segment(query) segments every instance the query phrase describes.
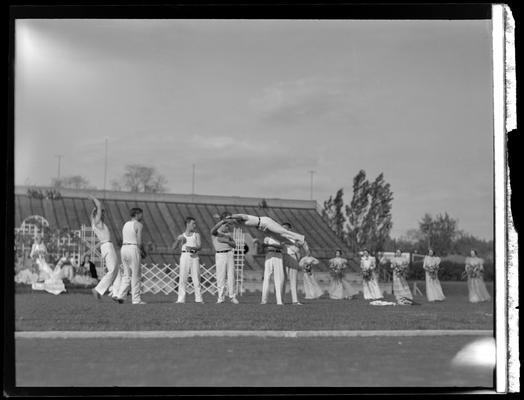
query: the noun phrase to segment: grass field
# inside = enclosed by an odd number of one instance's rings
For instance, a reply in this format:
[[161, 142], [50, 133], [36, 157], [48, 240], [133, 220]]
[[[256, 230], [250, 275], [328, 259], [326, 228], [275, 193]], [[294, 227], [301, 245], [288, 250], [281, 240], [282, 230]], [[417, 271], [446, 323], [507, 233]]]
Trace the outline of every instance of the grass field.
[[127, 339], [50, 339], [17, 339], [16, 344], [16, 386], [256, 386], [333, 386], [356, 387], [481, 387], [488, 388], [493, 386], [493, 371], [489, 368], [466, 369], [453, 367], [449, 362], [461, 347], [478, 338], [470, 337], [340, 338], [315, 338], [287, 339], [250, 337], [244, 338]]
[[127, 303], [119, 305], [107, 297], [97, 302], [88, 290], [78, 290], [57, 296], [42, 292], [22, 290], [15, 297], [15, 329], [19, 331], [46, 330], [252, 330], [366, 330], [437, 329], [493, 329], [493, 303], [472, 304], [468, 302], [461, 285], [448, 285], [443, 288], [448, 296], [446, 301], [441, 303], [428, 303], [422, 296], [414, 297], [421, 306], [390, 306], [382, 307], [372, 306], [362, 298], [350, 300], [333, 300], [326, 298], [315, 300], [302, 300], [302, 306], [268, 304], [260, 305], [260, 293], [249, 293], [239, 298], [242, 304], [236, 305], [230, 303], [216, 304], [216, 298], [210, 295], [204, 295], [205, 304], [195, 304], [191, 295], [185, 304], [175, 304], [175, 295], [156, 295], [146, 294], [142, 297], [148, 304], [138, 306]]
[[[382, 337], [317, 337], [313, 338], [209, 337], [139, 339], [133, 338], [49, 339], [17, 338], [15, 344], [16, 386], [68, 387], [73, 386], [97, 387], [206, 386], [243, 386], [310, 387], [327, 386], [350, 387], [492, 387], [493, 372], [491, 368], [466, 369], [454, 367], [450, 361], [464, 345], [479, 338], [470, 336]], [[428, 303], [421, 295], [414, 298], [421, 306], [398, 306], [376, 307], [361, 298], [350, 300], [301, 300], [305, 305], [292, 306], [288, 293], [284, 307], [274, 304], [260, 305], [260, 292], [247, 293], [240, 298], [241, 304], [217, 304], [214, 296], [204, 295], [205, 304], [195, 304], [191, 295], [185, 304], [175, 304], [176, 296], [144, 294], [143, 298], [148, 304], [138, 306], [128, 303], [120, 305], [106, 297], [99, 301], [94, 300], [89, 289], [70, 289], [68, 293], [57, 296], [20, 287], [15, 290], [15, 330], [20, 331], [164, 331], [197, 330], [425, 330], [451, 329], [492, 330], [494, 320], [492, 303], [472, 304], [467, 301], [467, 290], [463, 282], [442, 284], [448, 300], [441, 303]]]

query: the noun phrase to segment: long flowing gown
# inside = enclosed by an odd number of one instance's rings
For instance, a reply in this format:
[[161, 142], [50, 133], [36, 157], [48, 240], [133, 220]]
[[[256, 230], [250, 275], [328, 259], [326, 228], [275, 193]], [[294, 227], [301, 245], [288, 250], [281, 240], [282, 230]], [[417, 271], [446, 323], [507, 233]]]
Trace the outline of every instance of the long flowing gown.
[[[423, 267], [425, 271], [426, 289], [426, 295], [429, 302], [440, 301], [444, 301], [445, 299], [439, 279], [437, 273], [441, 260], [439, 257], [429, 255], [424, 257]], [[435, 271], [432, 275], [431, 271]]]
[[382, 299], [383, 295], [381, 291], [378, 283], [378, 279], [375, 271], [376, 265], [374, 257], [362, 257], [360, 265], [362, 271], [371, 271], [371, 276], [369, 280], [363, 279], [363, 294], [365, 299], [370, 299], [375, 300]]
[[46, 261], [44, 257], [40, 257], [36, 259], [40, 269], [40, 270], [45, 272], [43, 273], [47, 275], [42, 285], [38, 283], [33, 284], [33, 290], [44, 290], [52, 294], [57, 295], [63, 292], [66, 292], [65, 286], [62, 279], [62, 272], [60, 267], [58, 264], [53, 270]]
[[324, 291], [320, 287], [311, 268], [312, 265], [317, 265], [320, 263], [316, 258], [309, 256], [300, 259], [299, 265], [304, 269], [303, 278], [303, 287], [305, 295], [305, 299], [317, 299], [323, 295]]
[[[483, 275], [484, 268], [483, 267], [483, 260], [478, 257], [467, 257], [465, 261], [465, 269], [468, 274], [469, 271], [467, 283], [468, 285], [469, 301], [473, 303], [488, 301], [491, 299], [484, 282]], [[479, 270], [475, 275], [470, 273], [475, 269]]]
[[338, 267], [342, 270], [342, 274], [335, 276], [331, 276], [331, 280], [330, 285], [328, 291], [331, 299], [348, 299], [358, 294], [358, 290], [354, 288], [348, 280], [344, 276], [344, 271], [347, 267], [347, 260], [343, 258], [339, 257], [334, 258], [329, 260], [330, 268]]
[[406, 271], [409, 261], [405, 257], [401, 256], [396, 256], [391, 259], [391, 267], [393, 270], [393, 289], [394, 295], [397, 301], [403, 298], [413, 299], [413, 296], [409, 287], [407, 280], [405, 276], [397, 272], [396, 267]]

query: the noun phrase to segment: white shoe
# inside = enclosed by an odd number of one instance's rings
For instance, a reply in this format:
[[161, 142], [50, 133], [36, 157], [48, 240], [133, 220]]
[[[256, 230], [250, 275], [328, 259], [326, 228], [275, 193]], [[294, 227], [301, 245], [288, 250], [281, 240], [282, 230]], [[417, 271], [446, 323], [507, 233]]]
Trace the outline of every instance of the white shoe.
[[135, 305], [136, 304], [147, 304], [147, 303], [143, 301], [139, 301], [139, 302], [134, 303], [136, 302], [131, 303]]
[[224, 303], [225, 300], [223, 299], [218, 299], [217, 302], [217, 304]]
[[291, 304], [296, 305], [302, 305], [302, 303], [298, 302], [294, 302]]
[[176, 302], [177, 304], [181, 304], [185, 303], [185, 301], [177, 300]]
[[239, 304], [239, 301], [235, 298], [237, 297], [233, 297], [232, 299], [231, 297], [231, 302], [234, 304]]
[[205, 304], [205, 302], [201, 299], [199, 300], [195, 300], [195, 303]]
[[277, 305], [283, 305], [283, 303], [277, 303]]
[[94, 288], [91, 290], [93, 295], [96, 298], [94, 299], [100, 300], [102, 296], [101, 297], [100, 293]]
[[268, 303], [264, 301], [263, 301], [259, 304], [265, 305], [266, 304]]

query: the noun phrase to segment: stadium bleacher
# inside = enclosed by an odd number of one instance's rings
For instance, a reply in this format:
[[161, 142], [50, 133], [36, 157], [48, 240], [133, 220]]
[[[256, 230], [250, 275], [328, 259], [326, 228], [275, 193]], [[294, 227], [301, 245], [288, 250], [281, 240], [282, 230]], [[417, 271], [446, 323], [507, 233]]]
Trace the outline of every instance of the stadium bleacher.
[[[185, 216], [193, 216], [197, 221], [198, 229], [202, 237], [201, 264], [214, 265], [214, 254], [209, 231], [217, 221], [214, 216], [226, 210], [235, 213], [245, 213], [253, 215], [270, 217], [281, 223], [290, 222], [296, 231], [305, 235], [313, 256], [317, 257], [321, 262], [319, 269], [327, 270], [327, 260], [333, 256], [336, 249], [341, 248], [350, 261], [350, 268], [356, 270], [357, 264], [346, 244], [335, 235], [318, 211], [316, 201], [302, 200], [270, 199], [250, 198], [246, 197], [137, 193], [109, 191], [61, 189], [59, 199], [41, 199], [29, 197], [27, 186], [16, 186], [15, 191], [15, 226], [19, 226], [25, 218], [31, 215], [39, 215], [45, 218], [52, 228], [80, 229], [82, 225], [89, 225], [89, 216], [93, 206], [87, 195], [92, 194], [103, 202], [106, 212], [106, 221], [118, 250], [121, 242], [121, 229], [128, 216], [129, 208], [140, 207], [144, 210], [144, 223], [143, 240], [146, 247], [149, 243], [154, 248], [144, 261], [150, 263], [172, 263], [174, 255], [170, 248], [177, 235], [183, 232]], [[246, 269], [255, 271], [263, 269], [264, 255], [251, 248], [246, 259]], [[253, 228], [244, 228], [244, 232], [261, 243], [265, 234]], [[50, 188], [38, 187], [43, 192]]]

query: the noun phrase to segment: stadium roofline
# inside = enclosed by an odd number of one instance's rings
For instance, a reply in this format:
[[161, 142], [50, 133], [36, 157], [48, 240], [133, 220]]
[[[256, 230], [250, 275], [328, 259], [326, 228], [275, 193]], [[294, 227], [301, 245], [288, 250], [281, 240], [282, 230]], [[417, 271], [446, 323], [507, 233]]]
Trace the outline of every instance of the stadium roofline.
[[317, 204], [316, 200], [283, 199], [271, 198], [230, 196], [190, 194], [158, 193], [142, 193], [118, 191], [110, 191], [82, 189], [57, 188], [49, 186], [17, 186], [15, 188], [15, 195], [27, 195], [28, 189], [39, 190], [44, 191], [53, 189], [59, 191], [62, 197], [71, 198], [85, 198], [90, 194], [101, 199], [112, 200], [139, 201], [147, 201], [175, 203], [210, 204], [233, 206], [250, 206], [259, 207], [261, 202], [264, 200], [268, 208], [290, 208], [317, 209]]

